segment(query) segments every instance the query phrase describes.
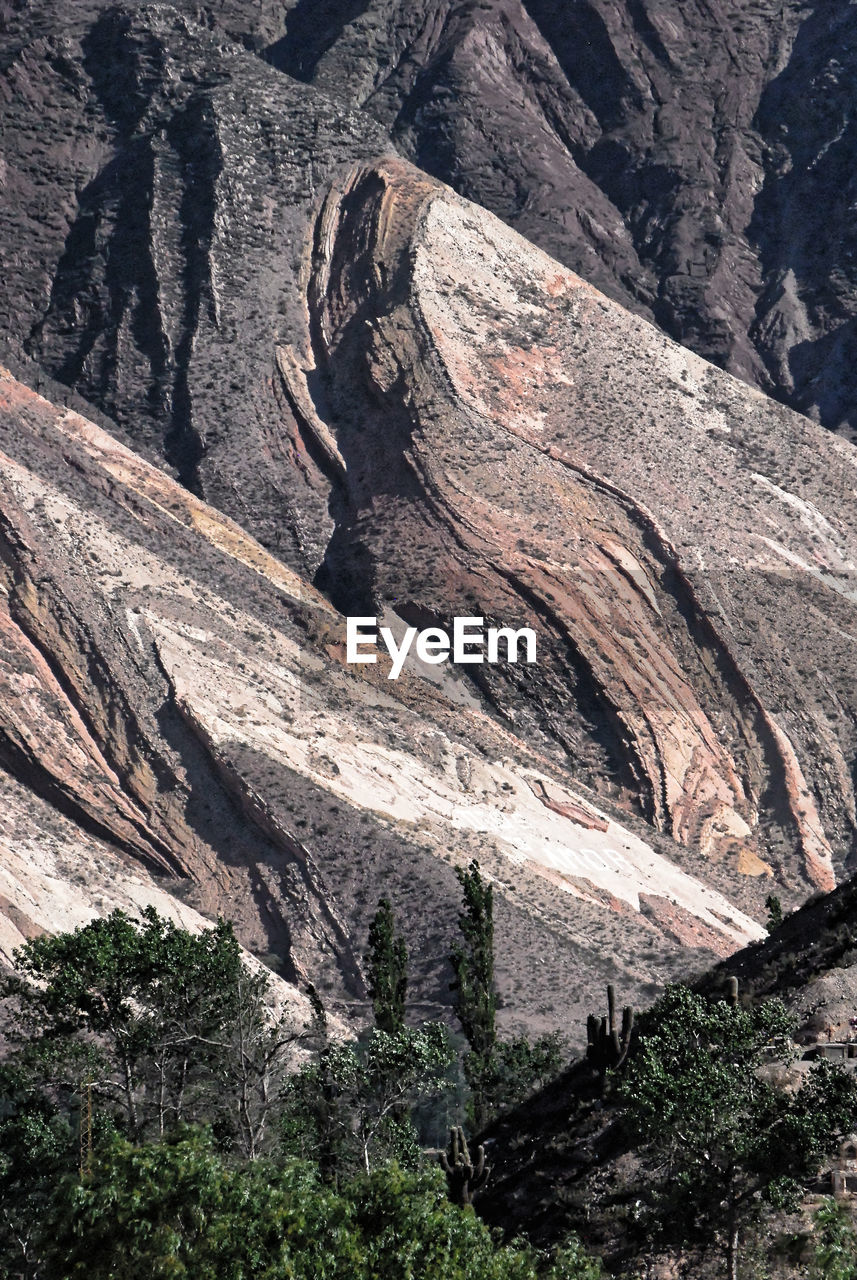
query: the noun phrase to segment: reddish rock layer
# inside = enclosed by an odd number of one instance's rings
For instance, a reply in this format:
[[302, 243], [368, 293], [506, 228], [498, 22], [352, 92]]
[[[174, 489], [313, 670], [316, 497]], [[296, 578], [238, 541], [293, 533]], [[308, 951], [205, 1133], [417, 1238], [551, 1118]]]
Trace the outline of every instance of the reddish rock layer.
[[831, 708], [854, 708], [852, 681], [832, 663], [808, 680], [805, 666], [853, 643], [857, 528], [839, 497], [853, 485], [854, 451], [675, 346], [488, 217], [401, 163], [355, 168], [327, 197], [317, 219], [308, 296], [311, 348], [290, 362], [324, 390], [327, 427], [343, 465], [331, 474], [337, 523], [320, 580], [340, 604], [359, 613], [388, 607], [406, 621], [476, 614], [504, 624], [538, 629], [540, 660], [536, 668], [479, 669], [478, 682], [489, 703], [534, 742], [559, 744], [578, 775], [680, 841], [738, 869], [762, 860], [821, 889], [833, 885], [831, 841], [844, 857], [853, 831], [853, 718]]

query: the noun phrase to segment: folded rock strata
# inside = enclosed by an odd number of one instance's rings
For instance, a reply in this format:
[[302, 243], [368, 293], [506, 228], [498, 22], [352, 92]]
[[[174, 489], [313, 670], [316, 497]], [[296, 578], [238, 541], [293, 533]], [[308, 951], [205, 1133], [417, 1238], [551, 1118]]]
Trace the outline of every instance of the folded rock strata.
[[854, 818], [852, 775], [854, 695], [850, 678], [857, 532], [845, 495], [854, 491], [854, 450], [711, 367], [603, 297], [497, 221], [400, 162], [356, 167], [330, 192], [318, 216], [308, 303], [310, 345], [303, 357], [308, 379], [322, 387], [343, 468], [330, 472], [337, 525], [318, 579], [342, 607], [361, 614], [383, 606], [407, 622], [476, 614], [507, 625], [534, 625], [540, 637], [537, 667], [478, 668], [482, 696], [519, 732], [546, 747], [552, 739], [579, 777], [680, 841], [738, 869], [765, 863], [821, 889], [833, 886], [833, 849], [843, 865], [850, 855]]
[[457, 889], [450, 864], [477, 856], [498, 885], [504, 974], [522, 973], [545, 1011], [534, 1022], [579, 1015], [604, 971], [599, 939], [618, 927], [630, 949], [617, 963], [631, 989], [656, 980], [685, 963], [681, 944], [721, 955], [760, 933], [759, 925], [698, 873], [704, 859], [683, 867], [600, 804], [550, 758], [491, 718], [456, 677], [438, 685], [413, 673], [388, 682], [384, 666], [352, 668], [344, 663], [344, 621], [327, 600], [229, 521], [76, 412], [52, 405], [4, 372], [0, 376], [0, 538], [3, 700], [0, 704], [0, 779], [4, 793], [0, 869], [0, 944], [5, 960], [20, 939], [46, 928], [63, 928], [98, 910], [182, 897], [191, 909], [232, 916], [247, 947], [272, 961], [291, 982], [321, 980], [345, 1009], [365, 999], [360, 962], [368, 919], [381, 892], [390, 892], [415, 935], [416, 992], [431, 1008], [446, 999], [443, 959], [455, 924]]
[[[290, 981], [324, 981], [341, 1004], [366, 1010], [361, 967], [367, 920], [386, 891], [414, 934], [415, 988], [428, 1008], [448, 1001], [446, 956], [459, 896], [451, 865], [477, 855], [498, 884], [506, 978], [534, 1026], [576, 1015], [615, 960], [630, 996], [690, 964], [683, 947], [721, 954], [757, 934], [768, 891], [795, 903], [854, 867], [855, 449], [690, 354], [478, 207], [397, 156], [396, 146], [418, 155], [439, 96], [421, 113], [418, 76], [406, 85], [411, 123], [396, 108], [409, 56], [415, 70], [467, 19], [452, 61], [488, 50], [504, 102], [536, 110], [507, 87], [538, 64], [547, 115], [569, 53], [552, 48], [548, 6], [508, 4], [438, 11], [400, 50], [388, 86], [336, 76], [338, 40], [359, 41], [384, 7], [365, 5], [343, 26], [322, 9], [312, 65], [291, 65], [288, 47], [310, 10], [267, 5], [250, 21], [241, 5], [114, 7], [92, 2], [63, 15], [49, 2], [7, 15], [0, 85], [5, 120], [0, 325], [16, 377], [2, 377], [2, 785], [8, 789], [3, 949], [47, 922], [70, 857], [86, 867], [76, 912], [151, 893], [186, 893], [193, 908], [234, 916], [246, 946], [275, 960]], [[731, 231], [703, 275], [669, 265], [696, 225], [693, 199], [675, 223], [660, 205], [651, 226], [664, 306], [685, 319], [673, 330], [746, 377], [765, 380], [736, 319], [759, 282]], [[376, 614], [396, 631], [469, 617], [538, 631], [539, 663], [463, 670], [346, 668], [343, 614]], [[630, 238], [616, 231], [598, 184], [570, 185], [560, 234], [547, 231], [551, 189], [515, 213], [490, 185], [514, 151], [554, 172], [553, 152], [516, 146], [501, 163], [470, 164], [481, 199], [571, 262], [577, 225], [605, 269], [592, 277], [667, 322], [646, 294], [641, 204]], [[585, 130], [553, 130], [581, 168], [606, 128], [590, 84], [579, 86]], [[800, 43], [793, 12], [772, 59], [828, 47], [818, 24]], [[698, 317], [726, 291], [735, 304], [722, 350]], [[573, 7], [591, 35], [599, 9], [615, 49], [623, 17], [601, 2]], [[719, 159], [734, 194], [748, 145], [744, 124]], [[797, 312], [786, 307], [775, 358], [792, 349]], [[427, 148], [424, 162], [461, 184], [460, 167]], [[649, 14], [665, 50], [682, 33]], [[44, 854], [34, 899], [25, 871]], [[654, 113], [667, 150], [670, 112]], [[801, 339], [817, 344], [822, 308]], [[658, 54], [668, 81], [680, 63]]]

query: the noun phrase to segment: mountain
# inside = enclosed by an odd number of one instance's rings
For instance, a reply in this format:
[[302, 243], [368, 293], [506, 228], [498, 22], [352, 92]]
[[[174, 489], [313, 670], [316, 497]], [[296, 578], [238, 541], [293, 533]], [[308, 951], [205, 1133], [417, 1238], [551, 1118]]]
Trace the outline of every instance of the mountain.
[[[149, 378], [153, 409], [170, 391], [172, 363], [183, 366], [197, 308], [205, 305], [205, 246], [222, 155], [239, 146], [247, 169], [293, 174], [260, 219], [261, 241], [245, 225], [239, 259], [265, 246], [277, 261], [288, 224], [272, 210], [296, 197], [295, 177], [311, 137], [315, 180], [348, 145], [361, 155], [385, 132], [400, 154], [494, 213], [573, 270], [701, 355], [848, 437], [854, 434], [855, 251], [852, 213], [857, 136], [849, 107], [857, 36], [854, 6], [793, 0], [410, 0], [298, 0], [286, 3], [209, 0], [174, 7], [5, 0], [0, 12], [4, 35], [7, 189], [15, 198], [4, 214], [6, 296], [0, 319], [69, 380], [117, 399], [107, 353], [91, 352], [89, 369], [67, 330], [118, 324], [123, 292], [137, 292], [129, 340]], [[123, 205], [120, 190], [157, 191], [172, 216], [155, 220], [174, 244], [147, 262], [149, 196]], [[185, 286], [155, 326], [148, 314], [155, 302], [160, 274], [180, 270]], [[215, 125], [242, 101], [254, 104], [242, 140]], [[108, 284], [100, 288], [82, 260], [100, 254], [99, 241], [110, 242]], [[199, 20], [216, 55], [206, 71], [189, 30]], [[178, 460], [185, 406], [180, 391], [169, 445]], [[213, 100], [201, 119], [184, 110], [206, 86]], [[124, 157], [102, 172], [118, 140]], [[309, 136], [300, 122], [320, 112]], [[182, 210], [179, 187], [194, 187]], [[158, 78], [171, 62], [165, 91]]]
[[[764, 3], [747, 10], [745, 34], [753, 75], [736, 70], [740, 104], [714, 75], [716, 5], [692, 22], [643, 5], [535, 6], [240, 5], [62, 6], [46, 2], [1, 7], [2, 31], [2, 408], [0, 765], [6, 816], [0, 855], [4, 956], [22, 936], [158, 893], [234, 918], [243, 942], [295, 984], [315, 980], [344, 1011], [367, 1008], [361, 969], [368, 919], [386, 892], [410, 935], [417, 1004], [433, 1011], [449, 1002], [446, 960], [459, 906], [454, 867], [476, 856], [498, 889], [499, 977], [506, 1025], [578, 1030], [606, 975], [635, 998], [758, 937], [771, 888], [791, 907], [849, 874], [855, 857], [855, 446], [747, 384], [791, 395], [760, 355], [746, 298], [762, 298], [739, 159], [759, 141], [760, 104], [786, 74], [809, 76], [841, 26], [787, 7], [771, 28]], [[468, 617], [537, 634], [538, 662], [436, 668], [410, 658], [395, 681], [383, 652], [374, 666], [346, 662], [346, 615], [374, 616], [396, 634]], [[739, 282], [737, 229], [699, 275], [674, 269], [680, 241], [691, 255], [714, 204], [743, 228], [747, 288]], [[741, 118], [716, 154], [733, 184], [714, 196], [702, 112]], [[657, 253], [609, 183], [634, 169]], [[847, 331], [821, 306], [812, 351]], [[830, 394], [846, 396], [852, 362], [828, 360]], [[741, 377], [676, 344], [651, 318]], [[517, 214], [504, 198], [512, 171], [523, 195]], [[691, 72], [670, 46], [700, 49]]]
[[[3, 698], [0, 727], [4, 825], [1, 846], [0, 946], [6, 959], [25, 936], [78, 923], [94, 912], [180, 897], [194, 913], [229, 915], [244, 944], [293, 983], [318, 982], [344, 1010], [365, 1008], [361, 961], [369, 920], [381, 895], [390, 895], [409, 935], [417, 1002], [434, 1010], [448, 1001], [445, 958], [455, 926], [458, 890], [451, 864], [476, 856], [498, 887], [499, 976], [512, 1022], [546, 1026], [577, 1019], [589, 991], [608, 967], [639, 989], [680, 971], [691, 954], [726, 953], [759, 930], [726, 896], [705, 884], [699, 857], [685, 871], [634, 830], [600, 807], [555, 762], [493, 719], [461, 680], [431, 681], [415, 671], [392, 683], [387, 666], [346, 666], [344, 620], [325, 598], [224, 517], [81, 415], [50, 403], [4, 372], [0, 376]], [[617, 929], [625, 941], [614, 962], [606, 960]]]
[[857, 45], [857, 18], [853, 6], [791, 0], [492, 0], [461, 4], [446, 0], [371, 0], [353, 5], [300, 0], [286, 16], [284, 35], [266, 51], [274, 65], [367, 111], [383, 124], [405, 156], [490, 210], [575, 271], [703, 356], [853, 439], [854, 428], [855, 280], [854, 199], [856, 136], [850, 103]]

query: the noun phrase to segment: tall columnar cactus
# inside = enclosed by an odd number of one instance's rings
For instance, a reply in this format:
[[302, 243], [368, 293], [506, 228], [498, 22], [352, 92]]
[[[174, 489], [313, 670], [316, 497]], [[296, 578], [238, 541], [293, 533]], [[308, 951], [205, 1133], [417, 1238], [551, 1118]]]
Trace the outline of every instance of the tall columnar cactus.
[[599, 1018], [595, 1015], [589, 1015], [587, 1022], [587, 1059], [598, 1072], [603, 1088], [608, 1069], [617, 1070], [624, 1064], [629, 1051], [634, 1027], [635, 1013], [632, 1006], [625, 1006], [622, 1015], [621, 1030], [616, 1023], [615, 987], [608, 983], [607, 992], [608, 1016]]
[[731, 976], [728, 981], [728, 1003], [733, 1008], [738, 1008], [739, 992], [739, 984], [737, 976]]
[[459, 1205], [471, 1204], [475, 1193], [484, 1187], [490, 1175], [490, 1167], [485, 1164], [484, 1146], [478, 1145], [475, 1163], [471, 1158], [463, 1131], [459, 1126], [450, 1129], [450, 1140], [447, 1150], [439, 1153], [439, 1161], [447, 1179], [449, 1197], [452, 1202]]

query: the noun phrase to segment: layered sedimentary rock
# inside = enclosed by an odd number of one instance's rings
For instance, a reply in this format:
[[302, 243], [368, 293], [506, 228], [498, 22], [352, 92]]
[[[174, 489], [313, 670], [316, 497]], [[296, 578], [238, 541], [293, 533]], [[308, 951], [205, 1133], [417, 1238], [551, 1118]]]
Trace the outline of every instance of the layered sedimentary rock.
[[[456, 887], [446, 858], [478, 856], [500, 886], [509, 916], [509, 968], [532, 972], [547, 953], [553, 1010], [576, 1002], [560, 975], [569, 965], [595, 983], [604, 938], [620, 936], [630, 985], [665, 972], [645, 957], [646, 938], [724, 953], [759, 931], [740, 907], [758, 910], [774, 876], [793, 898], [830, 886], [849, 849], [854, 802], [847, 765], [853, 694], [845, 665], [809, 672], [806, 662], [853, 646], [856, 532], [839, 497], [853, 484], [854, 449], [672, 344], [483, 212], [403, 162], [391, 158], [342, 170], [315, 211], [303, 245], [303, 338], [270, 349], [271, 402], [283, 406], [277, 462], [311, 528], [316, 495], [326, 496], [329, 526], [314, 585], [195, 495], [71, 409], [56, 408], [6, 375], [3, 525], [8, 607], [3, 763], [9, 775], [63, 817], [158, 877], [192, 882], [195, 905], [236, 914], [248, 940], [296, 981], [321, 973], [340, 994], [361, 1000], [360, 947], [375, 888], [395, 886], [406, 915], [419, 900], [424, 998], [443, 998], [443, 967]], [[467, 615], [538, 633], [538, 662], [429, 670], [409, 661], [401, 681], [388, 680], [389, 662], [347, 667], [343, 614], [376, 613], [398, 631]]]
[[343, 607], [360, 614], [381, 603], [407, 621], [476, 613], [502, 623], [537, 626], [540, 656], [537, 667], [478, 668], [477, 679], [489, 704], [534, 741], [556, 743], [577, 774], [679, 841], [743, 871], [787, 868], [821, 889], [832, 886], [831, 844], [846, 858], [853, 829], [853, 691], [850, 677], [857, 533], [851, 514], [855, 451], [677, 347], [484, 214], [400, 163], [355, 168], [330, 194], [319, 213], [308, 297], [312, 342], [306, 353], [307, 383], [322, 385], [342, 466], [330, 466], [337, 523], [319, 579]]
[[344, 620], [323, 596], [229, 521], [82, 416], [51, 404], [4, 372], [0, 376], [0, 623], [2, 630], [0, 913], [2, 954], [41, 929], [66, 927], [96, 910], [183, 898], [180, 918], [220, 912], [235, 920], [243, 941], [294, 983], [318, 981], [336, 1003], [365, 1000], [361, 968], [367, 921], [382, 893], [390, 894], [412, 937], [415, 997], [432, 1008], [447, 1001], [445, 956], [454, 933], [457, 889], [451, 866], [476, 855], [497, 885], [504, 946], [499, 968], [526, 996], [535, 1026], [577, 1015], [603, 969], [602, 942], [618, 929], [628, 945], [619, 967], [634, 990], [677, 970], [688, 944], [698, 954], [725, 954], [760, 931], [753, 921], [689, 865], [684, 869], [574, 785], [568, 773], [489, 717], [460, 679], [386, 678], [390, 663], [348, 668], [344, 661]]
[[[740, 337], [755, 276], [735, 246], [705, 275], [665, 270], [673, 245], [693, 232], [706, 166], [676, 221], [641, 178], [664, 260], [656, 270], [594, 180], [506, 208], [488, 180], [518, 162], [562, 175], [556, 156], [505, 125], [488, 149], [479, 124], [498, 103], [559, 136], [581, 173], [590, 152], [624, 173], [593, 123], [610, 105], [592, 81], [581, 87], [587, 136], [555, 104], [571, 83], [572, 47], [560, 51], [546, 11], [509, 4], [396, 12], [372, 6], [291, 10], [235, 4], [103, 10], [97, 3], [5, 15], [1, 322], [16, 377], [4, 376], [2, 537], [4, 689], [0, 759], [15, 827], [6, 844], [5, 947], [50, 919], [49, 893], [81, 849], [86, 871], [77, 910], [180, 889], [199, 910], [235, 916], [248, 947], [364, 1008], [361, 963], [367, 919], [385, 891], [414, 931], [419, 999], [444, 1003], [458, 891], [451, 865], [476, 855], [498, 884], [506, 977], [536, 1025], [584, 1007], [614, 956], [631, 995], [679, 970], [683, 947], [721, 954], [754, 935], [770, 888], [795, 903], [851, 869], [854, 831], [855, 449], [686, 351], [491, 216], [396, 155], [397, 146], [442, 169], [424, 131], [470, 143], [448, 174], [487, 180], [475, 193], [570, 262], [577, 232], [602, 227], [579, 262], [596, 279], [673, 327], [747, 378], [762, 378], [753, 343]], [[344, 614], [376, 615], [397, 633], [466, 616], [538, 633], [538, 663], [429, 669], [409, 662], [401, 680], [345, 662]], [[636, 6], [635, 46], [621, 7], [591, 41], [592, 56], [655, 47]], [[676, 116], [665, 97], [651, 120], [643, 90], [618, 96], [615, 129], [639, 108], [667, 149]], [[369, 30], [395, 54], [385, 89], [356, 49]], [[481, 50], [475, 98], [442, 94], [441, 64], [457, 78]], [[731, 300], [722, 350], [699, 319], [722, 290]], [[800, 46], [790, 14], [758, 80]], [[21, 849], [40, 850], [38, 901], [30, 901]], [[731, 192], [745, 187], [723, 141]], [[680, 61], [662, 60], [661, 98]], [[573, 31], [595, 7], [569, 8]], [[688, 32], [669, 19], [662, 43]]]

